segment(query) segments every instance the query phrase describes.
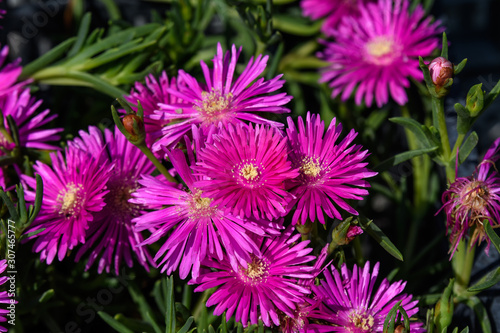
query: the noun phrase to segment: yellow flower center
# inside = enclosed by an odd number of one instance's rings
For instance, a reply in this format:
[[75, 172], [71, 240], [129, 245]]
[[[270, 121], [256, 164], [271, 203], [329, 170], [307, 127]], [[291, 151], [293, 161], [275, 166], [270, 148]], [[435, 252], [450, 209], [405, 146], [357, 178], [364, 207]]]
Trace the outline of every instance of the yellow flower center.
[[367, 60], [374, 64], [379, 65], [386, 65], [391, 63], [395, 52], [395, 47], [394, 42], [390, 39], [386, 37], [382, 36], [378, 36], [373, 39], [364, 46], [368, 56]]
[[257, 258], [256, 256], [252, 254], [252, 262], [248, 264], [246, 269], [241, 268], [240, 272], [240, 276], [243, 282], [250, 285], [256, 285], [260, 283], [267, 278], [269, 266], [265, 260]]
[[195, 109], [201, 113], [204, 117], [205, 122], [209, 123], [213, 123], [217, 120], [220, 119], [220, 115], [228, 112], [231, 108], [231, 104], [233, 97], [233, 93], [223, 94], [217, 90], [213, 90], [210, 92], [202, 91], [202, 100], [197, 103], [198, 105], [194, 106]]
[[247, 180], [254, 180], [259, 175], [258, 172], [258, 168], [256, 167], [252, 164], [245, 164], [241, 170], [240, 171], [240, 175], [246, 179]]
[[78, 186], [73, 183], [69, 183], [64, 190], [61, 190], [57, 196], [56, 201], [60, 204], [59, 213], [67, 217], [71, 217], [71, 216], [79, 213], [81, 206], [82, 202], [84, 199], [84, 193], [82, 193], [83, 186], [79, 184]]
[[201, 198], [202, 192], [201, 190], [196, 190], [192, 195], [189, 202], [189, 210], [191, 219], [197, 219], [203, 217], [211, 217], [215, 211], [217, 207], [210, 207], [213, 200], [212, 198], [202, 197]]
[[357, 330], [355, 331], [371, 332], [372, 329], [374, 325], [374, 317], [365, 313], [359, 313], [355, 311], [348, 315], [349, 321]]
[[367, 43], [366, 48], [369, 54], [375, 57], [380, 57], [390, 53], [392, 51], [393, 47], [393, 42], [390, 40], [384, 37], [376, 37], [375, 39]]
[[316, 177], [322, 170], [322, 169], [318, 160], [317, 158], [316, 161], [310, 157], [307, 157], [302, 160], [303, 163], [300, 168], [300, 172], [307, 176], [312, 177]]

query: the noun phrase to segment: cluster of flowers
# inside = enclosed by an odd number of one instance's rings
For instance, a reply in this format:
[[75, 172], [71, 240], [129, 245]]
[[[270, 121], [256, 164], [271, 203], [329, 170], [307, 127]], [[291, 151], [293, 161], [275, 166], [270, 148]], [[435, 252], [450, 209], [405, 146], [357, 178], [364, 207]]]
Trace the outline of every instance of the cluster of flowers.
[[[39, 161], [34, 166], [35, 173], [40, 174], [45, 183], [42, 209], [28, 232], [37, 231], [33, 248], [48, 265], [56, 258], [63, 260], [73, 248], [78, 248], [75, 259], [79, 261], [88, 252], [87, 270], [98, 260], [98, 272], [114, 270], [117, 275], [121, 264], [133, 265], [133, 255], [144, 268], [157, 265], [168, 274], [178, 271], [181, 278], [191, 277], [189, 283], [198, 285], [196, 292], [220, 286], [207, 302], [207, 306], [216, 305], [214, 313], [233, 315], [245, 325], [254, 324], [260, 319], [267, 326], [277, 325], [289, 332], [306, 329], [310, 318], [313, 326], [331, 325], [366, 330], [379, 330], [387, 313], [400, 300], [410, 316], [417, 312], [416, 302], [402, 292], [405, 283], [390, 284], [385, 280], [372, 298], [378, 263], [372, 273], [368, 263], [363, 270], [356, 268], [351, 272], [344, 266], [340, 274], [333, 267], [325, 272], [326, 281], [319, 287], [312, 283], [320, 273], [326, 257], [326, 247], [313, 266], [314, 257], [307, 241], [299, 242], [300, 234], [294, 232], [294, 225], [317, 221], [325, 223], [324, 215], [341, 219], [340, 210], [358, 214], [345, 200], [360, 200], [367, 194], [368, 178], [377, 174], [366, 168], [367, 151], [352, 143], [357, 133], [353, 130], [340, 140], [342, 127], [334, 120], [326, 130], [319, 116], [308, 113], [305, 119], [299, 117], [297, 124], [288, 116], [286, 130], [283, 124], [265, 119], [249, 112], [284, 113], [290, 111], [282, 106], [292, 98], [285, 93], [269, 95], [283, 86], [280, 76], [268, 81], [258, 78], [266, 68], [267, 56], [251, 59], [242, 74], [233, 82], [235, 68], [241, 49], [225, 53], [219, 44], [212, 69], [202, 62], [206, 84], [201, 84], [182, 70], [176, 79], [169, 80], [164, 73], [158, 81], [151, 75], [144, 86], [138, 82], [128, 98], [144, 105], [146, 144], [160, 157], [173, 166], [172, 173], [182, 180], [182, 184], [171, 182], [162, 175], [153, 175], [154, 165], [116, 129], [101, 131], [95, 127], [80, 132], [78, 137], [68, 142], [65, 149], [51, 154], [51, 166]], [[21, 179], [27, 187], [26, 199], [29, 204], [34, 200], [35, 178], [21, 174]], [[163, 241], [152, 259], [146, 245]], [[291, 223], [285, 227], [284, 218], [292, 212]], [[418, 332], [423, 324], [415, 323], [411, 328]], [[151, 234], [145, 240], [141, 233], [146, 230]], [[330, 297], [339, 292], [343, 297]]]

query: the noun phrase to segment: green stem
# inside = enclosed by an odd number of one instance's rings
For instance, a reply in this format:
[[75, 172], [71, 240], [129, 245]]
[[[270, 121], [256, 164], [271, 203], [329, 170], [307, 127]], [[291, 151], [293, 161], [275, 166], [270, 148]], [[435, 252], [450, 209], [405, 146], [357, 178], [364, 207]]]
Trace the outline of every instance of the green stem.
[[446, 174], [448, 181], [453, 182], [455, 179], [455, 169], [450, 165], [451, 151], [449, 138], [447, 129], [445, 116], [444, 111], [444, 99], [442, 98], [432, 97], [431, 101], [433, 118], [433, 122], [434, 126], [438, 129], [440, 137], [441, 142], [442, 154], [442, 160], [445, 164]]
[[[426, 211], [430, 170], [430, 165], [429, 158], [427, 155], [415, 157], [411, 160], [413, 171], [414, 194], [413, 192], [414, 200], [410, 223], [410, 229], [406, 246], [405, 257], [411, 258], [414, 250], [421, 222]], [[410, 150], [415, 150], [419, 148], [417, 140], [414, 134], [410, 130], [405, 129], [408, 145]], [[411, 120], [411, 116], [408, 108], [406, 105], [401, 107], [402, 116]]]
[[175, 183], [177, 183], [176, 179], [170, 175], [170, 174], [163, 164], [158, 160], [147, 146], [144, 143], [140, 145], [136, 145], [148, 158], [155, 166], [165, 177], [168, 181]]
[[365, 261], [364, 260], [360, 239], [359, 237], [355, 237], [353, 241], [351, 243], [353, 247], [354, 254], [356, 261], [357, 265], [361, 267], [362, 266], [363, 266]]
[[454, 293], [459, 296], [466, 294], [466, 290], [468, 286], [470, 281], [471, 273], [474, 261], [475, 247], [469, 248], [470, 246], [469, 241], [466, 246], [466, 241], [462, 239], [458, 245], [455, 253], [452, 259], [452, 266], [456, 280], [454, 286]]

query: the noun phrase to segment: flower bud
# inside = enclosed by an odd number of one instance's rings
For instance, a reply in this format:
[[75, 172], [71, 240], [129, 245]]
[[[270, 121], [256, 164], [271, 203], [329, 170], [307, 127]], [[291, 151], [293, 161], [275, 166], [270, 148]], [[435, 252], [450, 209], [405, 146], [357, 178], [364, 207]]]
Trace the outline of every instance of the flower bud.
[[134, 114], [128, 114], [123, 117], [122, 122], [125, 129], [130, 135], [128, 138], [128, 140], [135, 144], [144, 141], [145, 134], [145, 130], [143, 120], [138, 116]]
[[346, 239], [346, 243], [348, 243], [352, 241], [355, 237], [363, 233], [363, 229], [361, 227], [357, 226], [353, 226], [351, 225], [348, 230], [347, 232]]
[[466, 102], [466, 107], [467, 109], [470, 113], [471, 117], [475, 117], [479, 115], [479, 113], [483, 110], [484, 104], [484, 93], [482, 90], [482, 83], [475, 85], [468, 91]]
[[363, 233], [363, 229], [358, 226], [354, 224], [358, 222], [353, 217], [349, 217], [336, 226], [332, 233], [332, 240], [329, 246], [329, 253], [332, 253], [335, 248], [339, 246], [347, 245], [358, 235]]
[[296, 226], [296, 230], [302, 235], [307, 235], [312, 231], [313, 223], [310, 222], [312, 221], [307, 220], [305, 224], [300, 224], [299, 222]]
[[450, 325], [452, 320], [454, 308], [454, 298], [453, 293], [454, 279], [451, 279], [449, 285], [445, 289], [440, 299], [437, 303], [434, 310], [434, 322], [437, 328], [437, 332], [441, 332]]
[[405, 329], [405, 326], [401, 324], [399, 325], [395, 328], [394, 333], [403, 333]]
[[450, 61], [443, 57], [436, 57], [429, 65], [429, 69], [432, 81], [436, 86], [437, 90], [441, 88], [447, 84], [449, 80], [453, 78], [454, 72], [453, 64]]

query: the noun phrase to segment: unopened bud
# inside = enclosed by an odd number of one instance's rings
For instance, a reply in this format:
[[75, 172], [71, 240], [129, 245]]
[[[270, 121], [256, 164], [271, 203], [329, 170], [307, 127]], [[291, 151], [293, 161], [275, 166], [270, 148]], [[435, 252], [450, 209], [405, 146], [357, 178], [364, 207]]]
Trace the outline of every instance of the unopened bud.
[[339, 246], [347, 245], [358, 235], [363, 233], [363, 229], [358, 226], [354, 224], [358, 222], [353, 217], [349, 217], [336, 226], [332, 233], [332, 240], [329, 246], [329, 253], [332, 253], [335, 248]]
[[484, 104], [484, 93], [482, 90], [482, 84], [480, 83], [471, 87], [467, 95], [466, 102], [466, 107], [467, 109], [470, 113], [471, 117], [475, 117], [479, 115], [479, 113], [483, 110]]
[[437, 328], [437, 332], [441, 332], [450, 325], [453, 316], [454, 306], [454, 300], [453, 291], [454, 279], [451, 279], [449, 285], [445, 289], [440, 299], [437, 303], [434, 310], [434, 322]]
[[347, 232], [346, 239], [346, 244], [350, 242], [357, 236], [363, 233], [363, 229], [361, 227], [357, 226], [353, 226], [351, 225], [348, 230]]
[[443, 57], [436, 57], [429, 65], [429, 69], [431, 77], [433, 82], [436, 86], [436, 88], [440, 88], [446, 85], [449, 81], [449, 80], [453, 78], [454, 72], [453, 64], [450, 61]]
[[122, 118], [122, 122], [125, 129], [129, 135], [127, 139], [134, 144], [138, 144], [144, 141], [145, 135], [145, 130], [143, 120], [138, 116], [134, 114], [127, 114]]
[[303, 225], [299, 223], [296, 226], [296, 230], [302, 235], [308, 235], [312, 230], [313, 225], [309, 220], [304, 224]]
[[[137, 115], [129, 114], [125, 116], [124, 116], [122, 120], [124, 127], [130, 135], [139, 135], [140, 133], [140, 128], [143, 127], [143, 121]], [[134, 126], [134, 119], [137, 125]]]
[[399, 325], [395, 328], [394, 333], [403, 333], [405, 329], [405, 326], [401, 324]]

